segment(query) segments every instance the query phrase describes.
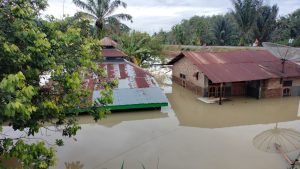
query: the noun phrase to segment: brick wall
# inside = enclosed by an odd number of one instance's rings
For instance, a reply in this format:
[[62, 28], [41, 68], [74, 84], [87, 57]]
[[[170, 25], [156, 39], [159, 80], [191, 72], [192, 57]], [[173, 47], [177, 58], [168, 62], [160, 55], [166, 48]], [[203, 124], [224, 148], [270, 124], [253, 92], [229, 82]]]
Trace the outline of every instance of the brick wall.
[[267, 79], [269, 80], [265, 80], [265, 86], [263, 86], [267, 89], [275, 89], [282, 88], [282, 84], [280, 83], [280, 79]]
[[172, 76], [172, 81], [190, 90], [195, 93], [195, 94], [199, 96], [203, 96], [204, 92], [203, 93], [203, 88], [200, 87], [195, 85], [192, 83], [188, 81], [184, 80], [181, 79], [175, 76]]
[[262, 96], [263, 98], [267, 98], [282, 97], [282, 84], [280, 84], [280, 79], [269, 79], [264, 81], [264, 86], [262, 86]]
[[271, 98], [282, 97], [282, 88], [277, 88], [279, 89], [268, 89], [263, 92], [262, 95], [263, 98]]
[[[180, 78], [180, 73], [185, 74], [186, 76], [186, 81], [193, 84], [194, 85], [203, 88], [207, 87], [207, 84], [205, 84], [205, 77], [203, 73], [199, 70], [197, 66], [196, 66], [188, 59], [184, 57], [185, 58], [183, 58], [174, 64], [172, 69], [173, 71], [173, 76]], [[195, 76], [195, 75], [198, 71], [199, 72], [198, 77], [198, 81], [197, 79]]]

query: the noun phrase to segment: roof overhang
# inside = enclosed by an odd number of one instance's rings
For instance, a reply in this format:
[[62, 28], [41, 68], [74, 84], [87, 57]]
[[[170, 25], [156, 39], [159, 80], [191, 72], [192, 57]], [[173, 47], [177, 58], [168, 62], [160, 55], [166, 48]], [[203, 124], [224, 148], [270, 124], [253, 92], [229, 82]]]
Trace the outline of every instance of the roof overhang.
[[281, 72], [281, 61], [270, 53], [266, 51], [237, 51], [233, 52], [221, 52], [217, 53], [205, 52], [182, 52], [171, 60], [168, 64], [173, 65], [184, 57], [185, 57], [202, 72], [214, 83], [238, 82], [245, 81], [261, 80], [266, 79], [279, 78], [296, 77], [300, 77], [300, 66], [290, 61], [286, 62], [286, 72], [284, 73]]

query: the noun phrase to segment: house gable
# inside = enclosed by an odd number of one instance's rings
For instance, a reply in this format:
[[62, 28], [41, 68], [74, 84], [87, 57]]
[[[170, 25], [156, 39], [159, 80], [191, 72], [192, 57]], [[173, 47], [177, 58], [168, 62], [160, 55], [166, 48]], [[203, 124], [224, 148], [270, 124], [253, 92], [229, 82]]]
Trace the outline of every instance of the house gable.
[[192, 63], [188, 58], [184, 57], [179, 60], [173, 66], [173, 76], [177, 77], [182, 79], [181, 75], [185, 75], [185, 76], [184, 80], [188, 81], [192, 83], [197, 86], [204, 88], [205, 86], [205, 77], [204, 75], [197, 66]]

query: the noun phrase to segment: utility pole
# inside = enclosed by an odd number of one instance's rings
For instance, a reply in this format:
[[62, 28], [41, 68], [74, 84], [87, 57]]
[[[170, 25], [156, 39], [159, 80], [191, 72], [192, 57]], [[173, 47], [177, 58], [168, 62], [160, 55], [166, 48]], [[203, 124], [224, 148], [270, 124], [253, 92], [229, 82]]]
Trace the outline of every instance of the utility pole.
[[63, 0], [63, 18], [62, 16], [63, 20], [65, 16], [64, 9], [65, 0]]

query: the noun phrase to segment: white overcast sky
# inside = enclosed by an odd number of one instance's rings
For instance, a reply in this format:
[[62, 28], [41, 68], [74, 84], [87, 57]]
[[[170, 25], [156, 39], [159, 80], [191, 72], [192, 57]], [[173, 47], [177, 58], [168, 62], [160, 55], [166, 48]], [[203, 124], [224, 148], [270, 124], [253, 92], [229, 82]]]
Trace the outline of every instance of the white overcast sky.
[[[232, 9], [231, 0], [122, 0], [127, 3], [127, 8], [117, 10], [116, 13], [127, 13], [133, 16], [133, 23], [126, 23], [130, 28], [141, 31], [152, 33], [161, 29], [165, 30], [169, 30], [174, 25], [178, 23], [183, 19], [187, 19], [195, 15], [199, 15], [200, 16], [205, 15], [209, 16], [219, 14], [224, 14]], [[72, 16], [76, 12], [81, 10], [73, 4], [72, 0], [48, 0], [49, 7], [42, 13], [52, 15], [58, 18], [62, 18], [63, 12], [63, 1], [65, 1], [64, 10], [65, 14]], [[279, 16], [283, 16], [288, 14], [294, 11], [300, 7], [300, 0], [265, 0], [265, 3], [272, 5], [276, 3], [279, 7]]]

